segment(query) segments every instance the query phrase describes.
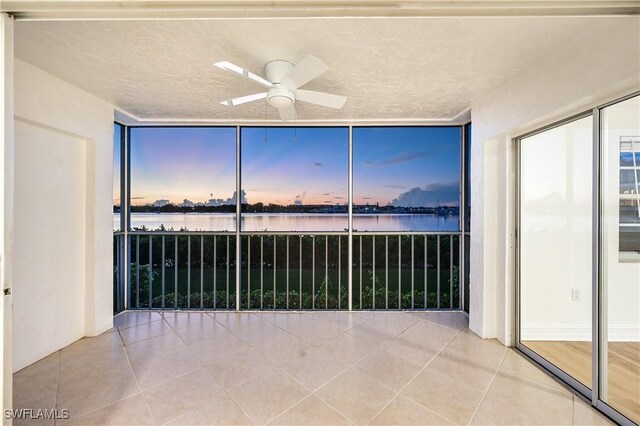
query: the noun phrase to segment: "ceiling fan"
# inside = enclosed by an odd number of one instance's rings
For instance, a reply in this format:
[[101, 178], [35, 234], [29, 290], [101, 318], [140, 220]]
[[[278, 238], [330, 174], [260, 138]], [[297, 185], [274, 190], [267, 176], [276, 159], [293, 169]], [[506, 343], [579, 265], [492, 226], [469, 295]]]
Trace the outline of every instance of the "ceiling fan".
[[214, 65], [224, 70], [236, 73], [268, 89], [268, 91], [236, 98], [220, 102], [226, 106], [235, 106], [266, 98], [267, 103], [277, 108], [282, 120], [292, 120], [296, 119], [295, 101], [301, 101], [336, 109], [341, 109], [346, 101], [346, 97], [327, 93], [300, 89], [305, 84], [316, 78], [329, 68], [317, 58], [308, 55], [295, 65], [285, 60], [276, 60], [268, 62], [264, 67], [266, 78], [261, 77], [227, 61], [218, 62]]

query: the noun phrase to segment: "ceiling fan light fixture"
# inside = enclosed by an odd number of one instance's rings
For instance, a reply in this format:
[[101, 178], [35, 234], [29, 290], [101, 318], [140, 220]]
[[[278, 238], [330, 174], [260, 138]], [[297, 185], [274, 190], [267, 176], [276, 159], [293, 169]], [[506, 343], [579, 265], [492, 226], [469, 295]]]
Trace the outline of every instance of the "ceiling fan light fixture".
[[283, 108], [291, 106], [294, 102], [295, 101], [291, 98], [287, 96], [283, 95], [273, 95], [275, 96], [271, 96], [268, 100], [269, 104], [277, 108]]

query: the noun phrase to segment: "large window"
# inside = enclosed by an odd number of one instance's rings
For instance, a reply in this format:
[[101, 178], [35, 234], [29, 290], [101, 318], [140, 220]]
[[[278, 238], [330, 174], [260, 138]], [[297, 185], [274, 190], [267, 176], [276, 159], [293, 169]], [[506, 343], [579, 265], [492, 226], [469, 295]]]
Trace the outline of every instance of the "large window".
[[159, 230], [220, 231], [235, 231], [236, 192], [236, 129], [232, 127], [183, 127], [177, 128], [155, 127], [151, 128], [132, 128], [130, 133], [131, 181], [131, 229]]
[[345, 231], [348, 226], [347, 208], [348, 194], [348, 129], [344, 127], [282, 128], [247, 127], [241, 129], [241, 182], [246, 201], [243, 205], [242, 231]]
[[354, 229], [360, 231], [446, 231], [459, 230], [460, 182], [460, 161], [461, 127], [364, 127], [353, 129], [354, 219]]
[[121, 179], [122, 143], [124, 127], [116, 122], [114, 125], [113, 142], [113, 231], [121, 231]]

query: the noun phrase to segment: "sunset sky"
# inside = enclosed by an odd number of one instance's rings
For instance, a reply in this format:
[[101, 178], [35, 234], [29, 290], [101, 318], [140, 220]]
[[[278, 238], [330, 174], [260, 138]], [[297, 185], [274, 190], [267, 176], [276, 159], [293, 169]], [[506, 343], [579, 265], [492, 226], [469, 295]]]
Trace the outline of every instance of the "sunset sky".
[[[455, 127], [370, 127], [353, 129], [354, 147], [354, 203], [359, 204], [389, 204], [409, 206], [458, 205], [460, 129]], [[246, 127], [241, 129], [242, 185], [249, 203], [306, 204], [345, 204], [347, 200], [348, 168], [348, 129], [343, 127], [297, 128], [287, 127], [277, 128]], [[235, 189], [235, 127], [184, 128], [131, 128], [131, 185], [132, 205], [147, 204], [163, 198], [179, 204], [185, 199], [198, 203], [212, 198], [225, 200], [232, 197]], [[118, 198], [118, 188], [114, 186], [114, 199]]]

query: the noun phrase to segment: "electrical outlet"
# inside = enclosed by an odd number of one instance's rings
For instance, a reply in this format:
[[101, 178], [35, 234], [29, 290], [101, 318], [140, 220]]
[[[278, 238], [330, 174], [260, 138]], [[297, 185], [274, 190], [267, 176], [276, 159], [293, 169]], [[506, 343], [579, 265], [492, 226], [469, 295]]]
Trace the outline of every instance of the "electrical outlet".
[[580, 289], [574, 288], [571, 291], [571, 300], [574, 301], [580, 301]]

